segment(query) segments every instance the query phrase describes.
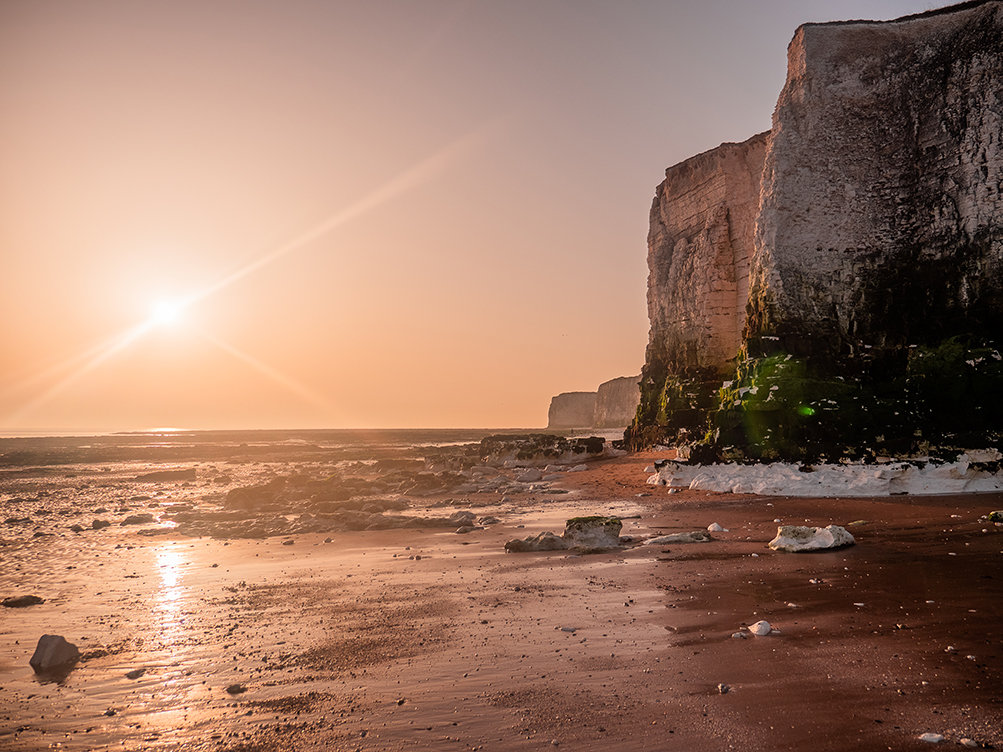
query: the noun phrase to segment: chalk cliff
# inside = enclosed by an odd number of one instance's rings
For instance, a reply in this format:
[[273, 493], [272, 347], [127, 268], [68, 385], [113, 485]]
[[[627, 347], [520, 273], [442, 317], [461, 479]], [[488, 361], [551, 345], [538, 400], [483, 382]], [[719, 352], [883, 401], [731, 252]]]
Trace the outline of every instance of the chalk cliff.
[[591, 428], [593, 424], [597, 392], [569, 392], [557, 395], [552, 398], [548, 413], [548, 429], [576, 428]]
[[639, 402], [640, 394], [638, 385], [641, 377], [637, 376], [616, 378], [603, 383], [599, 386], [596, 395], [593, 428], [622, 428], [628, 426], [634, 419]]
[[727, 144], [669, 169], [654, 201], [649, 238], [649, 312], [651, 326], [638, 419], [626, 437], [636, 446], [658, 440], [703, 438], [711, 457], [804, 457], [929, 451], [931, 447], [998, 444], [1003, 423], [1003, 359], [996, 344], [1003, 329], [1003, 1], [979, 0], [889, 22], [858, 21], [802, 25], [789, 46], [787, 81], [777, 103], [771, 131], [741, 144]]

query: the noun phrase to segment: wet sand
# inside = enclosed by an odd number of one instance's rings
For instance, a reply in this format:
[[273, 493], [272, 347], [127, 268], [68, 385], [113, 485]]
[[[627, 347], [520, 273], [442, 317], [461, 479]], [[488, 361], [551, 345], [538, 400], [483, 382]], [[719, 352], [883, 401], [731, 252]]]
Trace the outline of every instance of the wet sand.
[[[655, 455], [639, 454], [594, 463], [554, 484], [571, 494], [527, 494], [503, 505], [486, 493], [459, 498], [480, 516], [497, 514], [501, 522], [462, 535], [445, 528], [365, 531], [240, 540], [139, 535], [124, 526], [81, 535], [57, 550], [56, 541], [0, 548], [0, 597], [34, 593], [47, 599], [41, 606], [0, 610], [0, 749], [152, 750], [536, 750], [546, 748], [640, 750], [911, 750], [931, 747], [917, 738], [925, 732], [941, 733], [952, 747], [966, 737], [980, 746], [1003, 746], [1003, 644], [1000, 637], [1003, 529], [978, 518], [1003, 506], [1001, 495], [825, 500], [701, 493], [648, 486], [643, 470]], [[624, 516], [623, 536], [696, 530], [716, 521], [730, 530], [709, 543], [635, 547], [581, 557], [568, 552], [505, 554], [504, 541], [550, 529], [559, 534], [567, 517], [610, 513]], [[810, 554], [782, 554], [767, 550], [777, 519], [787, 524], [849, 524], [859, 543], [850, 549]], [[63, 634], [86, 656], [60, 681], [38, 678], [27, 663], [42, 633]], [[763, 618], [780, 631], [766, 637], [732, 638], [732, 634]]]

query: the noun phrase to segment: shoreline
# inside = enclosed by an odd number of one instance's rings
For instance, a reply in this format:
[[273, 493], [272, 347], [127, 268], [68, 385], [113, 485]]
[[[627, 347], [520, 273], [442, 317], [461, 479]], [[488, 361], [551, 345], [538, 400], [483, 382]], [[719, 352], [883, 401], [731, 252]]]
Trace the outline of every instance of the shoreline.
[[[500, 512], [501, 522], [461, 535], [449, 529], [376, 530], [253, 540], [194, 538], [94, 538], [85, 546], [55, 558], [44, 546], [24, 546], [0, 577], [1, 596], [38, 593], [48, 602], [23, 609], [4, 609], [0, 630], [0, 746], [14, 750], [44, 749], [57, 742], [67, 749], [262, 750], [327, 748], [531, 750], [558, 745], [567, 749], [928, 749], [922, 733], [1003, 746], [1003, 648], [996, 637], [1003, 576], [997, 576], [1003, 545], [999, 530], [978, 517], [1003, 506], [1003, 494], [834, 500], [680, 491], [649, 485], [643, 469], [657, 455], [640, 453], [592, 463], [554, 483], [567, 495], [528, 494], [482, 507], [472, 493], [469, 506], [480, 516]], [[716, 521], [730, 530], [704, 545], [640, 546], [582, 557], [570, 552], [505, 554], [505, 541], [548, 530], [560, 533], [565, 518], [593, 513], [625, 515], [623, 535], [698, 530]], [[857, 546], [829, 552], [784, 555], [764, 548], [776, 532], [775, 518], [789, 524], [865, 523], [852, 527]], [[40, 684], [26, 664], [39, 635], [63, 634], [89, 656], [60, 683]], [[764, 617], [780, 631], [767, 637], [731, 638], [732, 634]], [[247, 689], [233, 696], [225, 690], [236, 683]]]

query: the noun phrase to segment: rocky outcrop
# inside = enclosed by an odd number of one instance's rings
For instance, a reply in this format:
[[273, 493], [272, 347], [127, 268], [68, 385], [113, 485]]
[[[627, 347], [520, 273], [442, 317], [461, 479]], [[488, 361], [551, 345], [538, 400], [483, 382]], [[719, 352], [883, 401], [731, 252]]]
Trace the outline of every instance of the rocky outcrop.
[[548, 429], [591, 428], [593, 423], [597, 396], [597, 392], [570, 392], [560, 394], [552, 398], [548, 414]]
[[648, 241], [648, 311], [651, 324], [642, 381], [638, 426], [659, 428], [659, 432], [697, 429], [713, 402], [713, 393], [735, 361], [740, 348], [748, 297], [750, 265], [754, 250], [755, 222], [759, 207], [760, 181], [770, 133], [762, 133], [740, 144], [725, 144], [668, 169], [652, 203]]
[[622, 377], [605, 382], [599, 386], [596, 397], [593, 424], [593, 428], [620, 428], [628, 426], [634, 419], [640, 399], [639, 382], [642, 377], [638, 376]]
[[646, 362], [648, 372], [656, 363], [679, 375], [711, 374], [724, 376], [738, 353], [745, 317], [756, 217], [759, 209], [760, 183], [769, 135], [764, 132], [740, 144], [724, 144], [668, 169], [652, 203], [648, 241], [648, 311], [651, 324]]
[[[801, 26], [789, 46], [788, 77], [776, 107], [772, 130], [740, 145], [727, 144], [669, 169], [654, 202], [649, 240], [649, 312], [651, 327], [638, 421], [627, 436], [635, 443], [701, 437], [714, 451], [702, 457], [787, 458], [892, 455], [998, 444], [1003, 423], [1003, 357], [997, 344], [1003, 323], [1003, 2], [984, 0], [887, 22], [855, 21]], [[749, 227], [753, 227], [747, 293], [742, 283]], [[746, 310], [741, 340], [732, 332]]]

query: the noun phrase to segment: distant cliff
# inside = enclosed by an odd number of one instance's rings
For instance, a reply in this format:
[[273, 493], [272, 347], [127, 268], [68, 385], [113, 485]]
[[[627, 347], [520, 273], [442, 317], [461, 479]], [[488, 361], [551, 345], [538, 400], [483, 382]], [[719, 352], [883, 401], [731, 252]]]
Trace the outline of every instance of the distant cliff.
[[801, 26], [789, 47], [787, 81], [777, 103], [772, 130], [741, 144], [727, 144], [668, 169], [650, 216], [648, 305], [651, 326], [638, 419], [626, 436], [636, 447], [657, 440], [700, 440], [707, 457], [798, 458], [900, 454], [1000, 443], [1003, 413], [1003, 227], [1003, 2], [986, 0], [886, 22], [855, 21]]
[[569, 392], [560, 394], [552, 398], [548, 413], [548, 429], [592, 428], [593, 424], [597, 392]]
[[639, 383], [641, 376], [637, 376], [616, 378], [603, 383], [599, 386], [596, 397], [593, 424], [593, 428], [623, 428], [629, 425], [635, 417], [640, 398]]

